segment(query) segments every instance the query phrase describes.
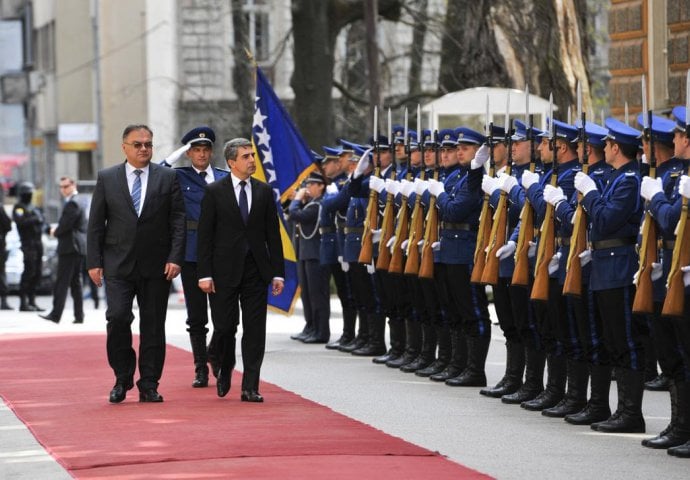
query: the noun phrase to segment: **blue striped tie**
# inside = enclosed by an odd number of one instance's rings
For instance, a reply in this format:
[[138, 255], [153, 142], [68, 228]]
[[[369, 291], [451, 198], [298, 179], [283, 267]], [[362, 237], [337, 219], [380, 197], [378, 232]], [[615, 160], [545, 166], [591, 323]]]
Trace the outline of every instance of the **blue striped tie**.
[[136, 176], [133, 185], [131, 194], [134, 207], [137, 216], [139, 216], [139, 212], [141, 197], [141, 179], [140, 175], [144, 172], [141, 170], [137, 169], [133, 172]]

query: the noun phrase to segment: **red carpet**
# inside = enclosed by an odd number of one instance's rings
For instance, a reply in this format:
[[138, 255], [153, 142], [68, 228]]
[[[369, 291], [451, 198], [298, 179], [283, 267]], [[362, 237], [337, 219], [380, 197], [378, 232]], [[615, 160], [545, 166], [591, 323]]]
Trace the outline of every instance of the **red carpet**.
[[261, 391], [267, 400], [263, 405], [239, 402], [240, 375], [235, 374], [229, 396], [221, 400], [215, 394], [215, 387], [195, 389], [190, 388], [192, 360], [189, 352], [169, 346], [160, 392], [166, 398], [163, 404], [139, 404], [136, 388], [128, 393], [128, 398], [120, 405], [111, 405], [106, 400], [114, 379], [105, 357], [105, 339], [103, 335], [9, 335], [0, 337], [0, 394], [15, 413], [31, 430], [38, 440], [75, 478], [113, 478], [130, 479], [157, 478], [210, 478], [303, 479], [308, 478], [351, 479], [490, 478], [484, 475], [449, 461], [441, 456], [365, 425], [269, 383], [262, 383]]

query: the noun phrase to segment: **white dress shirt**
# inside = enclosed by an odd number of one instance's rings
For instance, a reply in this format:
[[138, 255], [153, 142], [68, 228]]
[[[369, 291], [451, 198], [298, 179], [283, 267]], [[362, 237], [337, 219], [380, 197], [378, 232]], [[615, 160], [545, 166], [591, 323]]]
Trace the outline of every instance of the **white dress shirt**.
[[215, 181], [214, 170], [213, 172], [213, 168], [209, 163], [209, 166], [204, 170], [200, 170], [195, 167], [192, 165], [193, 170], [198, 174], [202, 171], [206, 172], [204, 179], [207, 184], [211, 184]]

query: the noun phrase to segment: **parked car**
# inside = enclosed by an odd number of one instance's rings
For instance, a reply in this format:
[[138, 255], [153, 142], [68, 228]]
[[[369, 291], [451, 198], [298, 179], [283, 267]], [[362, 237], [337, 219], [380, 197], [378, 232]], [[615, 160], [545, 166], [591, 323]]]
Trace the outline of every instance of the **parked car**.
[[[8, 287], [10, 292], [18, 292], [20, 285], [21, 275], [24, 269], [24, 264], [20, 238], [15, 224], [13, 222], [12, 229], [6, 236], [6, 246], [8, 253], [8, 257], [6, 263], [6, 275]], [[43, 245], [42, 272], [41, 279], [36, 292], [43, 294], [48, 294], [52, 292], [57, 273], [57, 239], [46, 234], [42, 234], [42, 241]]]

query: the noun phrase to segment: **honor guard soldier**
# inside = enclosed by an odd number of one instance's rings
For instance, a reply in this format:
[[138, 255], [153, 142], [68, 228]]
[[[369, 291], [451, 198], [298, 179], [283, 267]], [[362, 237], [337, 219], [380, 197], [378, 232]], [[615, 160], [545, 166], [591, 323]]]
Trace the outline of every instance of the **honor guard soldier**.
[[5, 194], [4, 187], [0, 185], [0, 206], [3, 206], [0, 209], [0, 310], [14, 310], [7, 302], [7, 298], [9, 291], [7, 285], [5, 264], [6, 260], [6, 236], [9, 231], [11, 231], [12, 220], [7, 214], [4, 209], [4, 202]]
[[35, 189], [33, 184], [29, 182], [22, 182], [17, 187], [18, 202], [14, 205], [12, 217], [17, 227], [20, 239], [23, 256], [24, 269], [20, 281], [20, 304], [19, 311], [44, 311], [35, 304], [35, 290], [41, 279], [43, 249], [42, 234], [45, 230], [46, 226], [42, 212], [31, 202]]
[[171, 168], [185, 153], [192, 165], [174, 168], [184, 199], [187, 222], [186, 236], [185, 259], [181, 272], [187, 315], [187, 322], [195, 369], [195, 378], [191, 385], [195, 388], [208, 387], [208, 362], [212, 364], [214, 376], [217, 372], [215, 342], [212, 336], [208, 349], [206, 344], [208, 317], [208, 295], [199, 289], [197, 271], [197, 227], [201, 209], [201, 203], [206, 185], [228, 176], [228, 171], [211, 166], [213, 147], [216, 139], [214, 131], [209, 126], [200, 126], [189, 131], [181, 139], [182, 147], [160, 163]]
[[575, 188], [583, 194], [583, 205], [590, 222], [591, 264], [590, 288], [594, 293], [594, 303], [604, 321], [604, 342], [611, 356], [612, 364], [617, 370], [618, 408], [607, 421], [592, 423], [591, 428], [603, 432], [634, 433], [645, 433], [645, 424], [641, 409], [644, 384], [644, 364], [643, 333], [645, 329], [644, 321], [631, 313], [634, 291], [633, 279], [638, 263], [635, 247], [643, 206], [639, 195], [640, 185], [639, 169], [635, 160], [640, 146], [640, 132], [615, 119], [610, 118], [605, 122], [609, 132], [606, 138], [605, 153], [606, 161], [613, 169], [604, 191], [600, 193], [597, 189], [596, 182], [581, 171], [575, 177]]
[[[642, 197], [649, 202], [647, 207], [657, 224], [662, 247], [660, 257], [661, 265], [652, 265], [653, 273], [656, 269], [661, 276], [653, 282], [654, 313], [651, 315], [653, 339], [662, 373], [668, 379], [671, 402], [671, 420], [669, 425], [655, 437], [643, 440], [641, 445], [651, 448], [666, 449], [682, 445], [690, 439], [690, 380], [688, 366], [684, 364], [683, 353], [683, 337], [687, 335], [690, 344], [690, 329], [679, 327], [677, 318], [661, 316], [662, 308], [666, 295], [666, 282], [671, 266], [676, 239], [676, 227], [681, 214], [682, 197], [679, 193], [679, 182], [685, 166], [682, 158], [689, 153], [684, 116], [682, 126], [668, 119], [652, 116], [650, 133], [653, 137], [657, 166], [655, 179], [647, 176], [642, 179], [641, 192]], [[649, 155], [649, 139], [643, 138], [645, 154]], [[680, 113], [677, 109], [673, 113]]]
[[[304, 339], [303, 343], [327, 343], [330, 336], [329, 320], [330, 314], [329, 270], [327, 265], [323, 265], [320, 260], [321, 235], [319, 229], [319, 224], [321, 213], [321, 203], [325, 188], [325, 181], [323, 175], [314, 171], [305, 180], [305, 186], [299, 189], [289, 207], [289, 217], [295, 224], [298, 237], [296, 251], [298, 262], [298, 276], [301, 289], [301, 296], [305, 318], [310, 320], [312, 331], [311, 335]], [[314, 159], [318, 161], [323, 157], [318, 156]]]

